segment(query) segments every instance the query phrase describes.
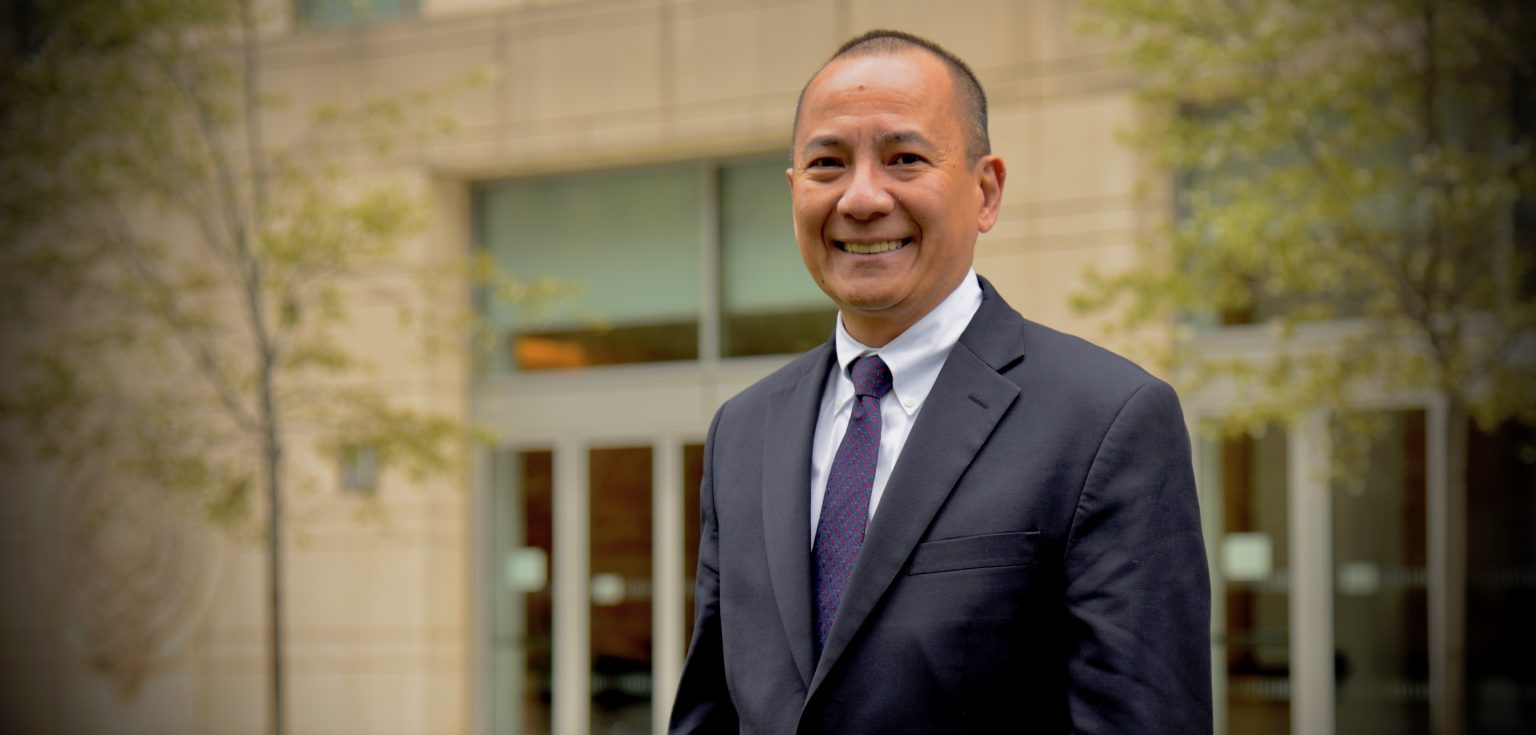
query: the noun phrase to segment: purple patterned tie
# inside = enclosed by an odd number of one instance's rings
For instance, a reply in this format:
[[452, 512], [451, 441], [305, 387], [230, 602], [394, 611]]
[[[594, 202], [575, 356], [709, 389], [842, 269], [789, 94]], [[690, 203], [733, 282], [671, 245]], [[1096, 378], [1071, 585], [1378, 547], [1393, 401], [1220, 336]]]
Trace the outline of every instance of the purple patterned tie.
[[848, 426], [830, 469], [813, 546], [817, 633], [816, 648], [818, 656], [826, 641], [865, 535], [871, 491], [879, 452], [882, 421], [879, 400], [892, 388], [892, 375], [879, 356], [870, 355], [853, 361], [850, 372], [856, 395]]

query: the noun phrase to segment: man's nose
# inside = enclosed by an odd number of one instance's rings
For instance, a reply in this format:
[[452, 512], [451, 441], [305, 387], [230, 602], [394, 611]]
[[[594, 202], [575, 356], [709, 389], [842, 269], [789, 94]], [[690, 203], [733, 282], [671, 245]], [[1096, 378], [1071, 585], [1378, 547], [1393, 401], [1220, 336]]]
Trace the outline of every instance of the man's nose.
[[837, 209], [839, 214], [858, 220], [867, 220], [890, 213], [894, 207], [894, 200], [887, 187], [886, 177], [878, 166], [866, 163], [854, 167], [849, 185], [838, 201]]

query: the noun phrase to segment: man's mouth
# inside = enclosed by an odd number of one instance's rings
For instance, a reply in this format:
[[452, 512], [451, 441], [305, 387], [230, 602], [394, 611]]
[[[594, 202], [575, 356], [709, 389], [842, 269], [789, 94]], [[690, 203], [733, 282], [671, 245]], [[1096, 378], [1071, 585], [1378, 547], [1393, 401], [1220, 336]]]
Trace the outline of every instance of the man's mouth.
[[914, 238], [903, 238], [903, 239], [874, 242], [853, 242], [834, 240], [834, 245], [839, 249], [854, 254], [878, 254], [897, 250], [911, 243]]

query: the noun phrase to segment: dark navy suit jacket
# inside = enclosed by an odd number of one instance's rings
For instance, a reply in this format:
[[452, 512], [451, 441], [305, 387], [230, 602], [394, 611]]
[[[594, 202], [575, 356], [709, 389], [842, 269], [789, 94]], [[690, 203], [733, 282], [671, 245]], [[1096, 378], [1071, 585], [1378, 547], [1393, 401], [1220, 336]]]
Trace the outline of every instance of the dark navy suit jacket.
[[816, 348], [727, 402], [716, 415], [706, 442], [695, 628], [672, 716], [673, 733], [1180, 733], [1211, 733], [1209, 583], [1185, 422], [1171, 387], [1117, 355], [1021, 318], [983, 279], [984, 302], [949, 356], [906, 441], [865, 540], [823, 653], [814, 655], [809, 510], [810, 452], [823, 386], [835, 357], [830, 343]]

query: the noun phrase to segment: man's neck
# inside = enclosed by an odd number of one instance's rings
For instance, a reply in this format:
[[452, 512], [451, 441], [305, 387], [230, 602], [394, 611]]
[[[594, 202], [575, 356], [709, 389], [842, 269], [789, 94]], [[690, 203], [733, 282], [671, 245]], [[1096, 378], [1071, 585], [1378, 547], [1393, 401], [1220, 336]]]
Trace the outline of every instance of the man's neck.
[[919, 320], [924, 314], [920, 314], [901, 320], [869, 317], [844, 311], [842, 315], [843, 324], [849, 335], [863, 345], [874, 348], [883, 347], [899, 336]]
[[866, 347], [881, 348], [900, 336], [940, 306], [958, 290], [966, 278], [975, 279], [974, 269], [968, 269], [965, 275], [956, 281], [942, 298], [920, 310], [914, 309], [895, 314], [869, 314], [846, 309], [840, 310], [840, 317], [843, 328], [850, 336]]

